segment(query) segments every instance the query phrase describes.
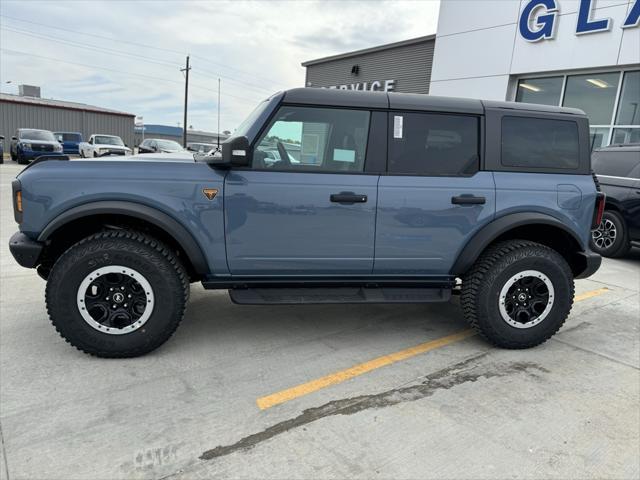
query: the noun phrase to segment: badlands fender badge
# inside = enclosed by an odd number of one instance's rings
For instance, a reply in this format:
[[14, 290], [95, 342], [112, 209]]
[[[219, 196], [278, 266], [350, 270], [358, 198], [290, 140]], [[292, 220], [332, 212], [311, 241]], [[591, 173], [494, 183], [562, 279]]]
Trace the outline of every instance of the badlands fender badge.
[[203, 193], [208, 200], [213, 200], [216, 196], [218, 192], [218, 189], [212, 188], [204, 188], [203, 191]]

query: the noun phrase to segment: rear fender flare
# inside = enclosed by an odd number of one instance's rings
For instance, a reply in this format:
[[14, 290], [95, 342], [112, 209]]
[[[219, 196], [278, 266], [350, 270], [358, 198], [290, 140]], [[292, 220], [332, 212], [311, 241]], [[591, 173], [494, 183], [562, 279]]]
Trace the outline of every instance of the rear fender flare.
[[582, 249], [584, 252], [584, 244], [574, 232], [558, 219], [548, 214], [533, 212], [522, 212], [518, 213], [509, 214], [494, 220], [483, 227], [468, 241], [458, 256], [451, 270], [451, 275], [460, 276], [467, 272], [486, 248], [497, 238], [511, 230], [521, 226], [536, 224], [550, 225], [559, 229], [570, 235]]

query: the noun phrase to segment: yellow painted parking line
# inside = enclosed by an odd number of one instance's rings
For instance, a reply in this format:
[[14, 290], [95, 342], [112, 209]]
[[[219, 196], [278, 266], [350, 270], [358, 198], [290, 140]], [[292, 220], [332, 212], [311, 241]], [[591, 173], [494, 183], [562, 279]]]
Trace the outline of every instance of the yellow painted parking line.
[[573, 301], [577, 302], [588, 299], [593, 297], [598, 296], [609, 291], [609, 289], [605, 287], [599, 289], [591, 291], [586, 292], [575, 296]]
[[333, 373], [312, 381], [260, 398], [256, 401], [259, 408], [263, 410], [316, 391], [345, 381], [368, 372], [444, 346], [467, 338], [475, 334], [474, 330], [469, 329], [435, 340], [424, 343], [368, 361], [344, 370]]
[[[462, 340], [475, 335], [475, 330], [467, 329], [457, 333], [424, 343], [359, 364], [354, 366], [319, 378], [273, 394], [258, 398], [256, 402], [259, 409], [264, 410], [330, 386], [338, 384], [371, 371], [415, 356]], [[608, 291], [607, 287], [574, 296], [575, 303], [603, 294]]]

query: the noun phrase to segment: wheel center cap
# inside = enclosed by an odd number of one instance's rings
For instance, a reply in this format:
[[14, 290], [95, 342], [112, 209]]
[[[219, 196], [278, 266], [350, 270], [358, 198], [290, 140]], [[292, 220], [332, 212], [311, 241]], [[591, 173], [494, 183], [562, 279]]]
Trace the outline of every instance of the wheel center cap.
[[524, 293], [520, 293], [518, 296], [518, 301], [522, 302], [526, 301], [527, 297], [528, 296]]
[[124, 301], [124, 297], [125, 298], [123, 294], [119, 292], [116, 292], [113, 296], [113, 301], [117, 303], [121, 303]]

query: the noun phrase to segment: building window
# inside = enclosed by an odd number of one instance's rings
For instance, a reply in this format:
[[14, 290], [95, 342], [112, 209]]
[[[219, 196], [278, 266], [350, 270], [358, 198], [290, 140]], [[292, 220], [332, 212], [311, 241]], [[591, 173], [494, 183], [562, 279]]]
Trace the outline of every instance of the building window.
[[515, 101], [579, 108], [587, 113], [590, 123], [592, 149], [598, 148], [611, 144], [623, 144], [640, 142], [640, 70], [631, 70], [627, 71], [600, 72], [584, 74], [519, 79]]
[[563, 76], [554, 77], [533, 79], [519, 80], [516, 98], [516, 102], [531, 103], [549, 105], [559, 105], [561, 97], [563, 81]]
[[578, 75], [568, 76], [565, 90], [563, 106], [578, 108], [585, 111], [592, 125], [601, 125], [610, 124], [614, 108], [620, 73], [609, 73]]

